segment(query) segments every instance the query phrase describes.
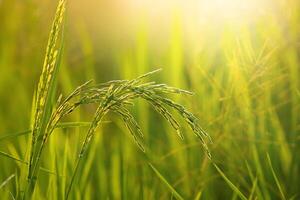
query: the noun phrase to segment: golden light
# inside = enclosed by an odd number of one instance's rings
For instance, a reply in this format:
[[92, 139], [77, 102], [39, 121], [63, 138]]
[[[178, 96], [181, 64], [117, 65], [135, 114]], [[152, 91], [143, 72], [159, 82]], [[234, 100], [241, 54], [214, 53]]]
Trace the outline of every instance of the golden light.
[[268, 12], [266, 11], [267, 7], [267, 1], [261, 0], [201, 0], [203, 1], [198, 1], [199, 15], [205, 20], [217, 21], [218, 22], [248, 23], [257, 19]]

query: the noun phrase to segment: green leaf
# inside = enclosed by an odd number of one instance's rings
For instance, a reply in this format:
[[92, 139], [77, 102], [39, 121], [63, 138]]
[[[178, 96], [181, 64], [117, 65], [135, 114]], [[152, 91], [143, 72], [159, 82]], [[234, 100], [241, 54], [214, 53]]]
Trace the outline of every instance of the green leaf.
[[[1, 151], [0, 150], [0, 155], [15, 161], [19, 162], [23, 164], [28, 165], [28, 162], [25, 161], [21, 159], [15, 157], [5, 152]], [[58, 176], [62, 176], [60, 175], [59, 175], [56, 173], [50, 170], [43, 167], [40, 167], [40, 170], [49, 174], [57, 175]]]
[[219, 167], [215, 164], [214, 165], [215, 167], [219, 173], [229, 186], [242, 200], [247, 200], [246, 196], [229, 180]]
[[[56, 129], [76, 128], [79, 127], [88, 127], [90, 124], [90, 122], [61, 122], [63, 123], [58, 123], [58, 126], [57, 124]], [[0, 141], [7, 140], [5, 139], [13, 138], [29, 134], [32, 130], [30, 129], [28, 130], [26, 130], [14, 133], [7, 133], [0, 137]], [[104, 121], [101, 123], [110, 123], [110, 121]]]
[[4, 180], [0, 186], [0, 189], [4, 187], [11, 179], [15, 177], [15, 174], [10, 175], [6, 180]]
[[155, 173], [158, 177], [168, 188], [172, 193], [177, 200], [182, 200], [184, 199], [172, 186], [162, 175], [151, 163], [148, 163], [148, 164], [150, 167]]
[[286, 198], [284, 194], [283, 189], [279, 181], [278, 177], [277, 177], [273, 167], [271, 161], [269, 154], [267, 154], [267, 158], [268, 162], [269, 165], [273, 176], [275, 180], [277, 186], [279, 190], [281, 197], [281, 199], [286, 200]]

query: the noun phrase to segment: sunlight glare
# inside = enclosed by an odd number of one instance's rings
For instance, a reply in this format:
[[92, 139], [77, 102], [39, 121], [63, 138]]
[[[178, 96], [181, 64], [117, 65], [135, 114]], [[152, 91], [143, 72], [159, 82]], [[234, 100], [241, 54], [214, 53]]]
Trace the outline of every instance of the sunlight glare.
[[203, 18], [215, 21], [221, 22], [248, 23], [255, 20], [259, 17], [264, 13], [265, 7], [263, 0], [259, 1], [260, 0], [204, 0], [199, 2], [200, 14]]

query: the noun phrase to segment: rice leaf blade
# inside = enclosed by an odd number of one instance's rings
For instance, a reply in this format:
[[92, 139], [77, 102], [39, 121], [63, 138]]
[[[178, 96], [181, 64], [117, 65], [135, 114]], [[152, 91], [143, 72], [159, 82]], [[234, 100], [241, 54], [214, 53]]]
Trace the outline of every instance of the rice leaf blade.
[[230, 181], [219, 167], [215, 164], [214, 165], [214, 166], [223, 179], [224, 179], [231, 189], [243, 200], [247, 200], [246, 196]]
[[148, 164], [150, 167], [162, 182], [167, 186], [170, 191], [174, 196], [177, 200], [184, 200], [184, 199], [174, 188], [163, 176], [151, 163], [148, 163]]

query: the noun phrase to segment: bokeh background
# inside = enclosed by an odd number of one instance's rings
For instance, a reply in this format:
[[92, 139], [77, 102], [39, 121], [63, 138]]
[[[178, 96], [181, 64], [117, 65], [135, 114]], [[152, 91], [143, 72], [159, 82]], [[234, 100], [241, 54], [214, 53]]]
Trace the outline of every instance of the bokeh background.
[[[209, 147], [212, 154], [212, 162], [204, 155], [200, 143], [186, 126], [184, 141], [180, 140], [169, 125], [145, 103], [137, 101], [133, 111], [146, 136], [145, 143], [148, 149], [145, 156], [136, 146], [119, 118], [113, 115], [106, 116], [108, 122], [101, 126], [90, 149], [79, 179], [72, 194], [73, 199], [171, 199], [172, 194], [164, 182], [153, 172], [148, 163], [153, 164], [167, 181], [186, 199], [238, 199], [237, 195], [211, 163], [216, 163], [232, 183], [249, 199], [299, 199], [300, 171], [300, 84], [299, 80], [300, 70], [300, 1], [293, 0], [132, 0], [70, 0], [67, 5], [66, 20], [64, 28], [64, 51], [59, 73], [57, 92], [65, 95], [90, 78], [100, 82], [116, 79], [129, 79], [158, 68], [164, 69], [150, 79], [196, 92], [193, 97], [172, 96], [196, 114], [202, 127], [211, 135], [213, 142]], [[48, 37], [57, 2], [52, 0], [0, 0], [0, 137], [30, 128], [32, 98], [41, 72]], [[86, 128], [59, 129], [51, 137], [43, 159], [43, 166], [56, 174], [41, 173], [36, 191], [37, 199], [61, 199], [70, 176]], [[0, 139], [0, 150], [23, 160], [29, 136]], [[18, 174], [23, 164], [1, 155], [0, 160], [0, 183], [12, 174]], [[64, 121], [90, 121], [96, 108], [92, 106], [83, 108], [68, 117]], [[18, 190], [18, 182], [16, 178], [0, 190], [7, 199]], [[272, 164], [268, 163], [268, 154]]]

